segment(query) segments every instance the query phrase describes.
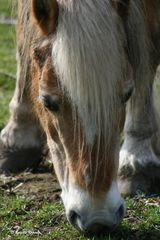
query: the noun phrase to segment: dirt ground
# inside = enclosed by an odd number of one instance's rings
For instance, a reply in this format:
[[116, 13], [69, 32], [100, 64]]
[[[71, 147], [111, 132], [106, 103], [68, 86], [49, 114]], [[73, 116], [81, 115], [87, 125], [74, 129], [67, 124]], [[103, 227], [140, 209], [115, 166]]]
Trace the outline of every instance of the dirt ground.
[[13, 176], [7, 176], [9, 177], [4, 176], [0, 176], [0, 188], [1, 188], [10, 193], [22, 194], [31, 198], [35, 198], [41, 200], [41, 199], [45, 200], [45, 199], [50, 202], [52, 201], [53, 202], [59, 200], [61, 191], [55, 175], [53, 171], [52, 172], [45, 169], [45, 171], [41, 169], [37, 169], [37, 171], [32, 173], [32, 172], [21, 173], [21, 174]]

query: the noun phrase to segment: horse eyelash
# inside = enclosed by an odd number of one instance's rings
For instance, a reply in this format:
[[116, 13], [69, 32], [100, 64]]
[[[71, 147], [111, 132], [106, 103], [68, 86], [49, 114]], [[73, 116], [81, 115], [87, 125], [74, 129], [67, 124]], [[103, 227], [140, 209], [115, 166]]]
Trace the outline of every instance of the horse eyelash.
[[133, 92], [133, 88], [131, 88], [128, 92], [123, 95], [121, 99], [122, 104], [128, 103], [127, 102], [130, 98], [131, 97]]

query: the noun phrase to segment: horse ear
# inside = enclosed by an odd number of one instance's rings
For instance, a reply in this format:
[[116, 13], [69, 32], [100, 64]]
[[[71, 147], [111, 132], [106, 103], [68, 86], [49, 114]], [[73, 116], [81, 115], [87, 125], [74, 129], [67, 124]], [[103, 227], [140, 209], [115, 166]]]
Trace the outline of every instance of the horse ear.
[[58, 18], [58, 4], [56, 0], [32, 0], [32, 14], [34, 19], [40, 28], [42, 32], [46, 35], [48, 35], [55, 32], [57, 24]]
[[127, 16], [128, 15], [130, 0], [111, 0], [113, 6], [121, 17], [123, 18]]

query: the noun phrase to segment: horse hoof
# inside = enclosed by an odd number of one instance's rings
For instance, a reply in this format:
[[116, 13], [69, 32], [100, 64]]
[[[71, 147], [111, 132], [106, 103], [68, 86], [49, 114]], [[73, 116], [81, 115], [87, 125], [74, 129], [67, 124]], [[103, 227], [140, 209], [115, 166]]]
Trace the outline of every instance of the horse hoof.
[[124, 196], [133, 196], [141, 192], [146, 194], [159, 193], [160, 191], [160, 166], [158, 166], [152, 163], [150, 163], [146, 166], [137, 166], [134, 170], [133, 167], [129, 165], [125, 166], [124, 165], [122, 169], [120, 169], [118, 177], [118, 185], [120, 193]]
[[9, 147], [5, 146], [1, 140], [0, 142], [0, 174], [4, 174], [17, 173], [24, 171], [30, 171], [36, 169], [40, 163], [43, 159], [45, 154], [42, 151], [43, 148], [37, 148], [33, 147], [27, 148]]

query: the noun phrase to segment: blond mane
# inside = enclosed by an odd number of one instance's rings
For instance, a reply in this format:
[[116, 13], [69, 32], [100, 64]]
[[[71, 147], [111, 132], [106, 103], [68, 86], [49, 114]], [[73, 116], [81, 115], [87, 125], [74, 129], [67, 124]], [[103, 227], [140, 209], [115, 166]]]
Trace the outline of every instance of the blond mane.
[[60, 4], [59, 18], [57, 32], [53, 39], [53, 63], [60, 82], [71, 101], [73, 105], [78, 111], [85, 134], [87, 139], [90, 144], [93, 144], [93, 140], [91, 136], [93, 131], [97, 137], [101, 135], [105, 136], [105, 142], [110, 140], [111, 134], [114, 130], [114, 120], [116, 118], [119, 107], [119, 98], [117, 98], [117, 90], [119, 87], [120, 80], [124, 78], [125, 66], [125, 58], [123, 54], [124, 34], [119, 23], [120, 19], [113, 9], [109, 1], [103, 0], [90, 1], [86, 0], [82, 1], [67, 1], [61, 6]]

